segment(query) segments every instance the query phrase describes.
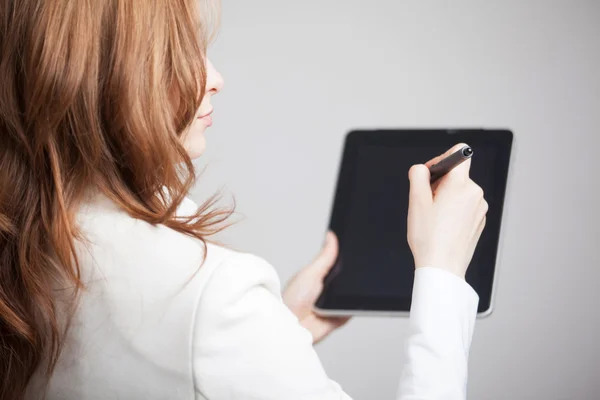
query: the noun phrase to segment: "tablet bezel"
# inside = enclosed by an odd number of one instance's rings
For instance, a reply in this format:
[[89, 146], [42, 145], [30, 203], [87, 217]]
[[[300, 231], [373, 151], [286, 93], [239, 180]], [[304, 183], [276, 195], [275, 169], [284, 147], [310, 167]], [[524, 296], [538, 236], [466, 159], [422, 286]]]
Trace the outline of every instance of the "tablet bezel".
[[[346, 137], [331, 214], [329, 228], [339, 236], [341, 246], [343, 246], [344, 220], [347, 205], [345, 201], [352, 189], [356, 156], [361, 145], [426, 145], [434, 141], [446, 142], [450, 146], [457, 143], [464, 142], [476, 148], [478, 144], [492, 144], [498, 149], [497, 164], [506, 168], [496, 168], [496, 180], [504, 183], [497, 194], [498, 206], [488, 212], [488, 218], [494, 220], [500, 225], [493, 238], [494, 249], [491, 279], [485, 281], [485, 292], [479, 290], [480, 302], [478, 317], [490, 315], [493, 309], [497, 270], [502, 234], [502, 221], [514, 137], [512, 131], [505, 129], [380, 129], [378, 130], [354, 130], [348, 133]], [[337, 296], [329, 292], [328, 288], [335, 275], [335, 266], [325, 280], [325, 287], [315, 307], [317, 312], [323, 315], [407, 315], [410, 305], [410, 299], [397, 297]], [[339, 266], [339, 259], [335, 262]]]

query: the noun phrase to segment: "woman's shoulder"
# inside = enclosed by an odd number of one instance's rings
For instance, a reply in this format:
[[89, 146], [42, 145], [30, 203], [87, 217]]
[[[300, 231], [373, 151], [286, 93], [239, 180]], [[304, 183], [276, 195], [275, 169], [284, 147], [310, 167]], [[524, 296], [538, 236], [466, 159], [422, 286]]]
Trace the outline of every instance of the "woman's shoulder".
[[[84, 206], [78, 218], [80, 231], [83, 238], [78, 244], [78, 256], [84, 285], [91, 296], [85, 296], [87, 302], [100, 301], [105, 305], [112, 304], [124, 320], [139, 314], [138, 306], [143, 303], [148, 310], [153, 310], [160, 304], [173, 306], [181, 313], [193, 318], [201, 304], [211, 304], [207, 309], [219, 312], [219, 305], [235, 302], [252, 288], [262, 287], [279, 296], [279, 280], [275, 271], [268, 262], [252, 254], [231, 249], [208, 240], [204, 242], [161, 225], [155, 225], [133, 218], [109, 201], [101, 198]], [[188, 199], [182, 205], [190, 212], [194, 212], [194, 202]]]
[[[154, 276], [158, 279], [181, 281], [197, 275], [200, 280], [210, 280], [210, 287], [220, 286], [223, 280], [232, 287], [239, 283], [248, 284], [259, 278], [278, 285], [274, 269], [265, 260], [249, 253], [234, 250], [210, 241], [203, 242], [162, 225], [154, 225], [132, 217], [105, 198], [99, 196], [82, 207], [78, 217], [78, 224], [83, 237], [80, 255], [86, 265], [92, 263], [97, 267], [113, 274], [137, 276]], [[178, 211], [179, 215], [190, 215], [196, 211], [197, 205], [187, 197], [182, 203]], [[215, 270], [220, 272], [212, 277]]]
[[208, 259], [213, 252], [213, 259], [218, 261], [211, 263], [214, 267], [203, 294], [204, 299], [210, 299], [207, 303], [219, 309], [217, 298], [224, 302], [231, 302], [241, 299], [249, 292], [259, 288], [279, 297], [281, 290], [280, 280], [276, 271], [272, 265], [263, 258], [250, 253], [235, 251], [216, 246], [208, 246]]
[[178, 269], [188, 269], [194, 265], [198, 267], [205, 254], [205, 247], [202, 242], [163, 225], [151, 224], [145, 221], [132, 217], [106, 197], [96, 196], [90, 201], [82, 205], [77, 217], [77, 226], [80, 233], [80, 257], [86, 258], [90, 257], [103, 266], [109, 265], [111, 260], [130, 267], [136, 264], [144, 265], [145, 273], [153, 273], [153, 267], [168, 266], [172, 274]]
[[[236, 303], [242, 288], [273, 280], [271, 273], [262, 272], [268, 264], [257, 257], [208, 242], [202, 242], [161, 225], [153, 225], [133, 218], [105, 199], [96, 199], [95, 203], [86, 203], [78, 216], [78, 226], [83, 238], [77, 245], [81, 275], [85, 288], [80, 297], [78, 307], [72, 321], [64, 350], [54, 375], [52, 386], [57, 398], [71, 398], [69, 390], [79, 390], [72, 384], [75, 371], [85, 370], [87, 376], [98, 376], [103, 381], [116, 381], [125, 386], [131, 383], [126, 372], [133, 370], [142, 371], [146, 381], [159, 385], [158, 391], [184, 385], [191, 387], [193, 352], [190, 348], [197, 331], [205, 332], [224, 322], [222, 305]], [[129, 367], [127, 371], [115, 374], [114, 359]], [[191, 211], [195, 204], [187, 199], [183, 206]], [[206, 309], [208, 318], [198, 319]]]

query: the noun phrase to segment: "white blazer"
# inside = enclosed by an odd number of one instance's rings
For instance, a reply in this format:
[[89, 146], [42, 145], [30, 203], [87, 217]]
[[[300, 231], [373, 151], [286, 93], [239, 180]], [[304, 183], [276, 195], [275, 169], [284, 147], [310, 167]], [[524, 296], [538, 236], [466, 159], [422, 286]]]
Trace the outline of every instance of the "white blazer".
[[[79, 248], [82, 271], [87, 287], [82, 294], [57, 367], [45, 391], [48, 400], [167, 399], [207, 399], [330, 400], [351, 399], [337, 384], [328, 378], [312, 345], [312, 336], [282, 302], [280, 282], [273, 267], [257, 256], [235, 252], [213, 245], [207, 247], [206, 261], [201, 266], [204, 250], [200, 242], [162, 226], [155, 226], [131, 218], [104, 197], [98, 196], [80, 211], [79, 223], [88, 241]], [[435, 268], [424, 268], [417, 271], [404, 370], [401, 377], [398, 400], [466, 398], [467, 360], [479, 298], [470, 286], [454, 275]], [[27, 399], [41, 399], [40, 379], [36, 377], [29, 386]], [[180, 210], [181, 214], [190, 213], [197, 205], [186, 199]]]

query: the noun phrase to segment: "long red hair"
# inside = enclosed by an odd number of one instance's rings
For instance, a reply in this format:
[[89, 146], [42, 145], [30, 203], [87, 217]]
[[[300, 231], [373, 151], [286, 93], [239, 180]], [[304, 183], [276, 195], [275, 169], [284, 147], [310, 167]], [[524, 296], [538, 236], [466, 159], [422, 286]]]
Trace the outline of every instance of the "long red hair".
[[[180, 141], [180, 136], [191, 123], [204, 95], [206, 77], [205, 56], [210, 26], [196, 0], [114, 0], [57, 2], [52, 0], [1, 0], [0, 8], [0, 398], [21, 399], [34, 372], [41, 370], [49, 377], [58, 359], [69, 315], [83, 286], [75, 246], [80, 237], [75, 221], [78, 208], [90, 187], [100, 191], [133, 217], [155, 224], [162, 224], [203, 241], [217, 230], [229, 214], [228, 210], [215, 210], [213, 200], [203, 205], [196, 215], [180, 219], [174, 212], [194, 182], [194, 168]], [[57, 287], [73, 289], [66, 303], [57, 299]]]

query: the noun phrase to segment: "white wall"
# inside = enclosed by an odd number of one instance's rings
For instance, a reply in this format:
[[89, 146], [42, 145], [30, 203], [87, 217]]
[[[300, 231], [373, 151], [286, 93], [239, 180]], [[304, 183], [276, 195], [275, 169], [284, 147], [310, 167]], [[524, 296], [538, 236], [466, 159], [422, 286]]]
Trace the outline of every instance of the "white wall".
[[[516, 156], [508, 192], [496, 309], [490, 318], [478, 321], [472, 351], [469, 389], [471, 399], [600, 399], [600, 257], [599, 174], [600, 128], [600, 1], [498, 1], [412, 2], [397, 0], [301, 0], [224, 0], [221, 34], [210, 55], [226, 79], [225, 91], [216, 99], [215, 125], [208, 134], [209, 150], [204, 160], [208, 166], [193, 196], [199, 200], [222, 185], [235, 197], [244, 220], [221, 236], [230, 245], [260, 254], [275, 265], [284, 281], [317, 252], [327, 225], [343, 136], [349, 129], [358, 127], [469, 126], [510, 127], [516, 135]], [[356, 399], [393, 399], [402, 363], [402, 343], [407, 329], [406, 319], [357, 319], [317, 348], [328, 371]]]

